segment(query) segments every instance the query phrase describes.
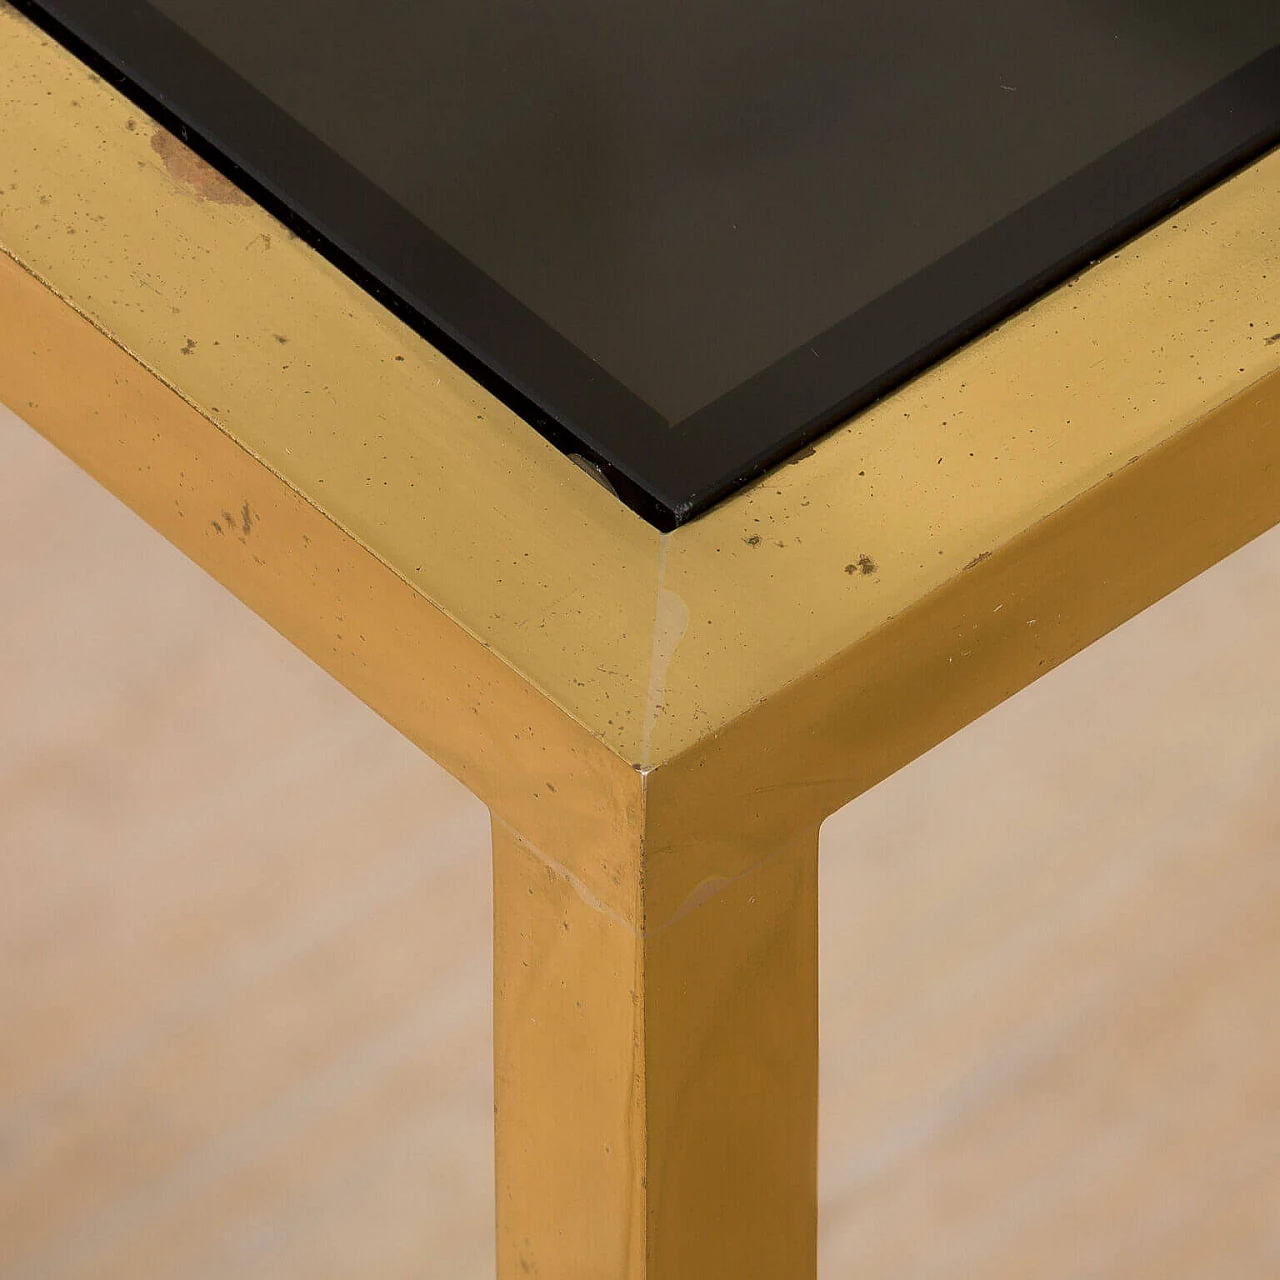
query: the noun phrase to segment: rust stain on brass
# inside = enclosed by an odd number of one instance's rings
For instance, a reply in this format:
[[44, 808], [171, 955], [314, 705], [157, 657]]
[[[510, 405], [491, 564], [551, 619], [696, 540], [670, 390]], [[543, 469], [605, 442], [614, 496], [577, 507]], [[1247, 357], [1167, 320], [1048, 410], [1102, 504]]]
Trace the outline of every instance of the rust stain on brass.
[[162, 160], [169, 175], [192, 191], [200, 198], [217, 204], [246, 206], [252, 203], [250, 198], [171, 133], [160, 128], [152, 135], [151, 147]]

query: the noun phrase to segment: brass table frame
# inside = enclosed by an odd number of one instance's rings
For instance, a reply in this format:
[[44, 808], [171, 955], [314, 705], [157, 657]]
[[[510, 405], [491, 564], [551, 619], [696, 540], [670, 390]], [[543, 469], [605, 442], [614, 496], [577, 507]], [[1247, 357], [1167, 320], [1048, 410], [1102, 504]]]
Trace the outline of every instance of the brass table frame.
[[1266, 157], [691, 524], [661, 536], [392, 316], [14, 11], [0, 3], [0, 398], [486, 801], [494, 832], [498, 1259], [500, 1277], [799, 1278], [816, 1273], [817, 849], [821, 820], [892, 771], [1280, 519], [1280, 153]]

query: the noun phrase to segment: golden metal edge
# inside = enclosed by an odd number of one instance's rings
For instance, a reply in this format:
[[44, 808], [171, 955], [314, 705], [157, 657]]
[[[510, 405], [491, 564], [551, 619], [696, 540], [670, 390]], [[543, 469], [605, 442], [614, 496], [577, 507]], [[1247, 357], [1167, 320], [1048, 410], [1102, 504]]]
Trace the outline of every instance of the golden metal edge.
[[637, 773], [333, 523], [10, 258], [0, 253], [0, 394], [47, 438], [279, 631], [469, 786], [495, 811], [542, 848], [596, 850], [585, 876], [620, 917], [637, 920], [638, 845], [643, 782]]
[[849, 691], [858, 648], [937, 591], [965, 592], [981, 579], [965, 566], [1004, 547], [1035, 554], [1024, 534], [1102, 485], [1121, 466], [1138, 467], [1187, 427], [1280, 367], [1280, 346], [1264, 342], [1280, 325], [1280, 255], [1267, 216], [1280, 200], [1280, 155], [1267, 158], [827, 437], [814, 450], [672, 535], [659, 536], [257, 207], [221, 197], [172, 139], [12, 10], [0, 7], [0, 144], [11, 174], [0, 210], [0, 246], [331, 520], [629, 765], [646, 772], [685, 758], [803, 682], [825, 686], [838, 704]]

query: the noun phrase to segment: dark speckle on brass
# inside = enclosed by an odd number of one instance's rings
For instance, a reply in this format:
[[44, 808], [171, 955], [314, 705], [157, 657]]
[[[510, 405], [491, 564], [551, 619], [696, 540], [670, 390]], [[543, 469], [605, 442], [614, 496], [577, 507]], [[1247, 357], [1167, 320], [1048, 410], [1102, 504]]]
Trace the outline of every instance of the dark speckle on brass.
[[759, 534], [754, 534], [743, 540], [748, 546], [758, 546], [761, 542], [761, 538]]
[[1272, 335], [1265, 340], [1265, 345], [1273, 345], [1280, 342], [1280, 332], [1279, 332]]

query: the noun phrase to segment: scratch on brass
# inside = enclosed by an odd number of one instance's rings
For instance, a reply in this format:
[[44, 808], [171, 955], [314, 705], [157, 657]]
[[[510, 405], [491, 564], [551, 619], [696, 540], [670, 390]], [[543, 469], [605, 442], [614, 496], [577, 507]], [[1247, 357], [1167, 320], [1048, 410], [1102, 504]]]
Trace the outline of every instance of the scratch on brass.
[[670, 535], [660, 535], [653, 641], [641, 745], [641, 768], [647, 771], [651, 764], [651, 749], [653, 732], [663, 707], [668, 670], [676, 649], [686, 632], [690, 616], [688, 606], [680, 595], [665, 586], [666, 561]]
[[542, 864], [571, 887], [586, 906], [613, 921], [637, 937], [641, 935], [641, 931], [619, 914], [590, 889], [582, 880], [504, 821], [494, 816], [493, 820], [497, 823]]

